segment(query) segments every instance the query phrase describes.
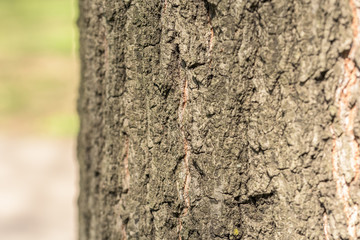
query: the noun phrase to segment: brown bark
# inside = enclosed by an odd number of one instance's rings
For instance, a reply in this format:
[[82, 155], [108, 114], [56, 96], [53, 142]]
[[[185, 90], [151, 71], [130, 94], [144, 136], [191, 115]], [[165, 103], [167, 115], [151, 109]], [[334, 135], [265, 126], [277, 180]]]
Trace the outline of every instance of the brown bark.
[[359, 87], [359, 0], [316, 0], [312, 1], [264, 0], [233, 1], [217, 0], [124, 0], [80, 0], [80, 31], [82, 71], [78, 109], [81, 120], [81, 128], [78, 140], [78, 157], [80, 165], [79, 239], [89, 240], [108, 239], [356, 239], [360, 236], [359, 215], [359, 113], [358, 109]]

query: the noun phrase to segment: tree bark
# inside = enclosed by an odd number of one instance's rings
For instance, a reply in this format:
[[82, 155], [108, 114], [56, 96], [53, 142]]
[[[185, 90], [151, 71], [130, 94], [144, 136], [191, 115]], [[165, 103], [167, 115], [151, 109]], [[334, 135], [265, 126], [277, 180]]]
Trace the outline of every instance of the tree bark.
[[78, 156], [80, 167], [79, 240], [160, 239], [356, 239], [360, 236], [359, 213], [360, 209], [359, 172], [360, 164], [358, 139], [360, 135], [359, 86], [360, 41], [359, 32], [360, 5], [358, 0], [162, 0], [80, 0], [80, 14], [79, 21], [82, 64], [80, 94], [78, 103], [81, 125], [78, 141]]

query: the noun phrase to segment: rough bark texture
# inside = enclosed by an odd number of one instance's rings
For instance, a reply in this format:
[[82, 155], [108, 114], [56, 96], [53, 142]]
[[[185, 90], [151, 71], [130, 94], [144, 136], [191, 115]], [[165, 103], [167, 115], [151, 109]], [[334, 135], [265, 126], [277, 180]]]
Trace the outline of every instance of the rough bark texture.
[[359, 211], [360, 204], [359, 177], [359, 150], [358, 139], [360, 135], [359, 86], [359, 49], [357, 0], [91, 0], [80, 0], [80, 17], [82, 76], [78, 106], [81, 122], [81, 129], [78, 140], [78, 156], [81, 169], [79, 207], [79, 240], [120, 239], [355, 239], [360, 238]]

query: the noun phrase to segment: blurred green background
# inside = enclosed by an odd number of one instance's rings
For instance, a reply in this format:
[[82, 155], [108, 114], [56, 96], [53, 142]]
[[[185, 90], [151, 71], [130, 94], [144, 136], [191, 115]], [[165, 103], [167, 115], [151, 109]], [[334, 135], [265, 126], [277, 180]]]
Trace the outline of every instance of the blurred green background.
[[76, 24], [77, 12], [77, 2], [73, 0], [0, 0], [0, 239], [13, 240], [53, 240], [76, 239], [77, 217], [76, 208], [78, 172], [75, 155], [76, 135], [78, 128], [78, 121], [76, 110], [77, 87], [79, 80], [79, 66], [77, 54], [77, 44], [78, 40]]
[[61, 137], [74, 137], [78, 128], [78, 121], [75, 108], [78, 80], [77, 39], [78, 39], [75, 21], [77, 17], [77, 3], [73, 0], [0, 0], [0, 132], [6, 134], [35, 135]]

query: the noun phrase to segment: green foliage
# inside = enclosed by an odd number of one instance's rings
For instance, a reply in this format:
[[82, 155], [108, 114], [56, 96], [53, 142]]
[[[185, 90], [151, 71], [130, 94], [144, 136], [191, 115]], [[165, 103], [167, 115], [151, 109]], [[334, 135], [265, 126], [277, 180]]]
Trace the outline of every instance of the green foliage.
[[[78, 64], [75, 55], [77, 51], [77, 31], [75, 23], [77, 12], [76, 0], [0, 0], [0, 58], [0, 131], [15, 130], [19, 128], [24, 132], [30, 132], [34, 134], [43, 134], [61, 136], [74, 136], [78, 125], [75, 110], [75, 102], [78, 77]], [[18, 125], [27, 126], [22, 128]]]
[[2, 37], [0, 39], [0, 53], [7, 54], [40, 54], [44, 53], [61, 54], [70, 54], [72, 50], [72, 46], [74, 42], [74, 35], [76, 31], [74, 31], [74, 17], [77, 13], [75, 12], [77, 8], [73, 1], [69, 0], [0, 0], [0, 33]]

